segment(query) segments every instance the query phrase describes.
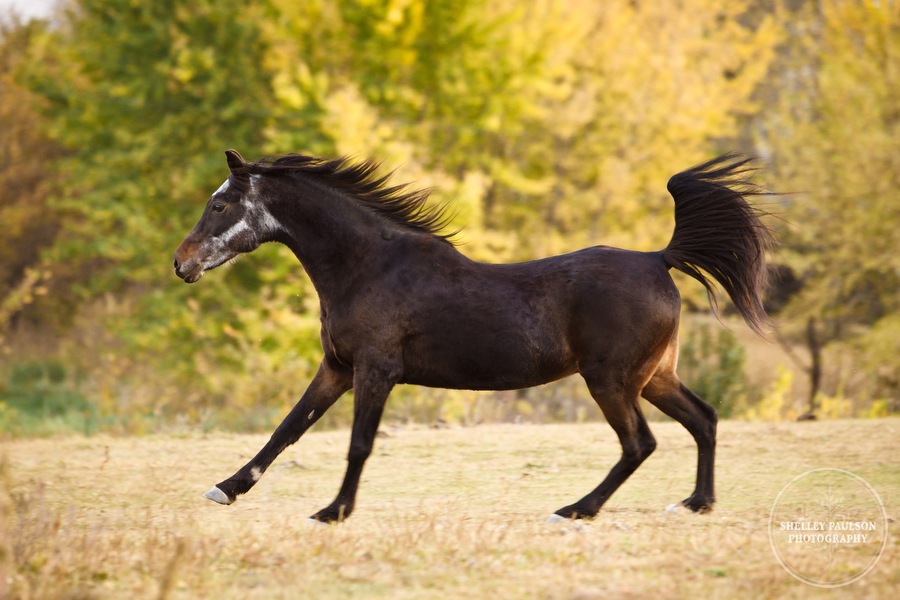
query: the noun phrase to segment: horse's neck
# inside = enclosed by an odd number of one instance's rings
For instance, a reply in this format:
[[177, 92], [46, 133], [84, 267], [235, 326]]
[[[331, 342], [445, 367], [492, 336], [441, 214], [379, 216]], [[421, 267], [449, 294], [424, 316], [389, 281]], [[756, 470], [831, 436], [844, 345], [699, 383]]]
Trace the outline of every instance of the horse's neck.
[[338, 192], [319, 187], [300, 184], [298, 189], [272, 203], [271, 210], [281, 229], [278, 239], [290, 248], [302, 264], [321, 297], [341, 295], [353, 280], [366, 271], [386, 227], [397, 227], [351, 203], [352, 199], [340, 196]]

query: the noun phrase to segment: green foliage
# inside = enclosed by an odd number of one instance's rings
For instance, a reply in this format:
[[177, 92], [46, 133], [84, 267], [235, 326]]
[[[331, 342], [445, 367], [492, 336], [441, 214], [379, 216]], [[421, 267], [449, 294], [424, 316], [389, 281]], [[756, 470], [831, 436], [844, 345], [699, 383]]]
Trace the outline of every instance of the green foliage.
[[60, 288], [49, 284], [50, 273], [41, 259], [41, 252], [52, 244], [65, 215], [49, 210], [50, 199], [58, 185], [58, 178], [46, 168], [60, 158], [62, 148], [50, 139], [44, 130], [48, 121], [40, 117], [35, 109], [43, 100], [16, 82], [13, 74], [26, 58], [29, 45], [34, 38], [42, 35], [46, 27], [36, 22], [17, 26], [0, 22], [0, 223], [4, 229], [0, 240], [0, 345], [5, 337], [12, 316], [24, 314], [27, 319], [39, 314], [66, 312], [64, 303], [53, 302], [51, 292]]
[[83, 396], [74, 389], [66, 367], [58, 361], [14, 363], [10, 368], [5, 384], [0, 389], [0, 431], [21, 434], [42, 434], [73, 430], [91, 434], [99, 425], [97, 408]]
[[[769, 129], [791, 137], [776, 144], [785, 189], [825, 189], [827, 201], [813, 209], [791, 205], [808, 231], [785, 231], [791, 263], [811, 282], [802, 305], [833, 313], [854, 307], [841, 322], [866, 327], [897, 310], [897, 264], [891, 248], [890, 216], [896, 212], [896, 127], [889, 99], [896, 97], [896, 6], [830, 1], [821, 13], [798, 11], [783, 29], [781, 14], [749, 1], [691, 0], [672, 3], [577, 0], [308, 0], [76, 0], [55, 12], [53, 23], [33, 23], [0, 31], [0, 211], [5, 233], [0, 248], [0, 331], [15, 329], [0, 352], [56, 358], [67, 366], [67, 387], [95, 407], [103, 426], [134, 432], [170, 423], [241, 429], [269, 428], [302, 393], [320, 358], [316, 293], [294, 257], [283, 248], [268, 247], [188, 288], [171, 276], [171, 254], [226, 174], [222, 150], [235, 147], [248, 157], [295, 151], [321, 155], [372, 156], [397, 169], [396, 180], [434, 187], [433, 202], [453, 202], [464, 251], [477, 260], [504, 262], [538, 257], [599, 243], [649, 250], [661, 248], [672, 233], [672, 208], [664, 183], [672, 173], [733, 146], [764, 106], [767, 73], [817, 73], [816, 86], [790, 85], [806, 95], [773, 115]], [[589, 414], [583, 393], [564, 386], [496, 399], [460, 393], [397, 394], [397, 417], [473, 422], [484, 419], [581, 420]], [[694, 387], [728, 414], [741, 390], [742, 353], [733, 339], [704, 330], [688, 337], [681, 369], [693, 370]], [[679, 278], [686, 306], [705, 306], [702, 287]], [[326, 418], [326, 424], [343, 423], [352, 412], [343, 401]], [[894, 328], [885, 320], [876, 346], [887, 349]], [[845, 90], [853, 90], [853, 125], [841, 103]], [[820, 29], [822, 34], [798, 37], [791, 28]], [[878, 396], [890, 397], [889, 372]]]
[[[61, 16], [67, 26], [42, 30], [33, 36], [17, 69], [18, 79], [40, 98], [53, 138], [68, 148], [65, 157], [54, 166], [65, 175], [66, 190], [48, 203], [55, 212], [66, 215], [53, 247], [44, 256], [48, 271], [70, 283], [62, 298], [80, 308], [58, 350], [84, 378], [79, 387], [94, 400], [104, 415], [124, 417], [126, 429], [143, 428], [147, 419], [201, 421], [217, 407], [234, 403], [234, 414], [244, 415], [248, 404], [267, 401], [279, 408], [287, 403], [287, 392], [270, 397], [260, 377], [283, 375], [270, 362], [302, 382], [310, 376], [310, 341], [318, 338], [305, 323], [309, 320], [308, 284], [296, 264], [280, 254], [259, 269], [237, 267], [190, 292], [171, 275], [171, 253], [202, 210], [202, 201], [226, 176], [221, 150], [235, 146], [249, 153], [261, 153], [272, 104], [270, 74], [263, 63], [267, 48], [259, 28], [270, 8], [266, 2], [85, 0]], [[264, 313], [253, 307], [259, 294], [272, 294], [273, 283], [286, 300]], [[240, 335], [254, 336], [249, 347], [241, 347]], [[259, 331], [262, 320], [278, 332]], [[287, 275], [288, 264], [297, 275]]]
[[185, 200], [206, 194], [221, 182], [221, 151], [227, 147], [260, 148], [260, 133], [267, 120], [268, 73], [260, 67], [265, 49], [256, 26], [265, 6], [263, 2], [159, 1], [136, 3], [129, 0], [84, 0], [66, 14], [67, 27], [48, 30], [31, 44], [31, 54], [20, 70], [19, 78], [44, 99], [43, 111], [52, 121], [52, 135], [70, 151], [58, 168], [66, 174], [68, 193], [57, 198], [56, 207], [70, 212], [51, 257], [60, 268], [84, 270], [91, 275], [78, 281], [83, 297], [119, 290], [131, 283], [156, 281], [162, 264], [155, 258], [174, 242], [169, 232], [185, 226], [196, 205]]
[[875, 398], [882, 397], [874, 403], [882, 408], [872, 407], [876, 411], [900, 412], [900, 364], [897, 359], [900, 355], [900, 310], [878, 320], [866, 334], [853, 341], [854, 348], [863, 355], [862, 365], [872, 385], [871, 393]]
[[705, 323], [691, 326], [681, 341], [678, 370], [679, 376], [686, 386], [707, 402], [715, 407], [722, 418], [727, 418], [733, 414], [736, 406], [741, 404], [745, 394], [745, 378], [744, 374], [745, 352], [734, 333], [718, 324], [714, 326]]

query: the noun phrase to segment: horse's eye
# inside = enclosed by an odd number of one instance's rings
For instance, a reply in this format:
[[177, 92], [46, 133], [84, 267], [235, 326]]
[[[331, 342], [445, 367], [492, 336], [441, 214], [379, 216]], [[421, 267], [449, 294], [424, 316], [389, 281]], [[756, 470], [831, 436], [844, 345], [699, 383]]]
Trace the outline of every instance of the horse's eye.
[[225, 204], [221, 202], [215, 202], [212, 206], [213, 211], [217, 213], [222, 213], [225, 209]]

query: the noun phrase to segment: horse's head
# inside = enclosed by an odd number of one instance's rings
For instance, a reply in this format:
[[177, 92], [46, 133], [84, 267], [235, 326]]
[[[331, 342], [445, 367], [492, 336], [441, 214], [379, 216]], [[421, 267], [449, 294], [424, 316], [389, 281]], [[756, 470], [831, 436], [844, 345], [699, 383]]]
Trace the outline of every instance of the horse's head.
[[242, 157], [235, 150], [227, 150], [226, 154], [230, 176], [210, 198], [200, 219], [174, 253], [174, 266], [176, 275], [188, 283], [195, 283], [205, 271], [213, 269], [229, 261], [239, 254], [253, 251], [262, 243], [270, 240], [279, 227], [268, 211], [253, 180], [256, 176], [251, 176]]

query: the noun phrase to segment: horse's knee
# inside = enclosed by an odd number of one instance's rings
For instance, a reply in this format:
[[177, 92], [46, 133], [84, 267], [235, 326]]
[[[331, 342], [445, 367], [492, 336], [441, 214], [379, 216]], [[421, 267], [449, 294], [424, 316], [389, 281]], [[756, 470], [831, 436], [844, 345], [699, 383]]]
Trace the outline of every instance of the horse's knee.
[[648, 432], [640, 438], [640, 459], [642, 463], [645, 460], [654, 452], [657, 446], [657, 442], [652, 434]]
[[371, 444], [360, 441], [358, 442], [351, 442], [348, 453], [348, 462], [353, 463], [360, 463], [366, 461], [372, 451], [372, 444]]
[[627, 463], [635, 468], [647, 459], [653, 453], [657, 446], [657, 443], [654, 436], [648, 430], [639, 434], [631, 441], [622, 445], [623, 451], [623, 460]]

